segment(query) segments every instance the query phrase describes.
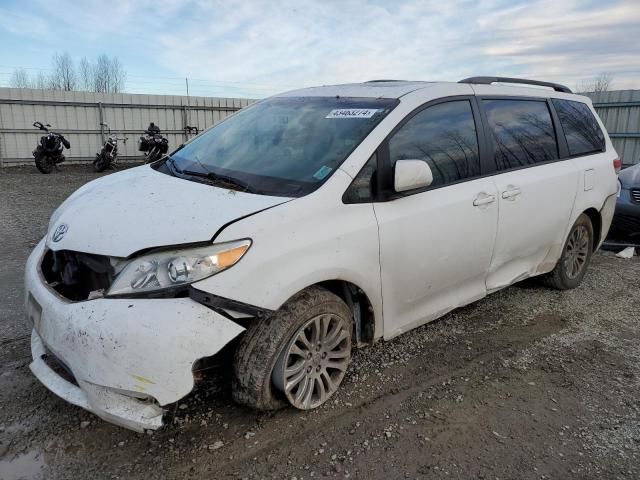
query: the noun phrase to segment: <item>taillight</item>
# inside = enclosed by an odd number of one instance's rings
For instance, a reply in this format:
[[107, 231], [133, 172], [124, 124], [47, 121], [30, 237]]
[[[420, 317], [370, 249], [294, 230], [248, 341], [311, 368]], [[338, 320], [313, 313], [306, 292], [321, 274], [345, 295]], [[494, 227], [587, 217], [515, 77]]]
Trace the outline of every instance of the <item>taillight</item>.
[[616, 173], [619, 173], [621, 169], [622, 165], [622, 161], [618, 158], [617, 158], [613, 160], [613, 166]]

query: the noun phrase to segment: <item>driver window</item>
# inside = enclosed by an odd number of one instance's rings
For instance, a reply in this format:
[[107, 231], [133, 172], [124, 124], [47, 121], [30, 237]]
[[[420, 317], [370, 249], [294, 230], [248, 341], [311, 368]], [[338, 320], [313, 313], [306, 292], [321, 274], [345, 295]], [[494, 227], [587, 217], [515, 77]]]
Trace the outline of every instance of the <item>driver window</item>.
[[480, 175], [480, 165], [477, 135], [471, 105], [468, 99], [437, 104], [420, 111], [402, 126], [389, 141], [389, 149], [391, 165], [395, 165], [396, 160], [409, 159], [419, 159], [428, 163], [433, 173], [433, 180], [431, 187], [444, 185]]

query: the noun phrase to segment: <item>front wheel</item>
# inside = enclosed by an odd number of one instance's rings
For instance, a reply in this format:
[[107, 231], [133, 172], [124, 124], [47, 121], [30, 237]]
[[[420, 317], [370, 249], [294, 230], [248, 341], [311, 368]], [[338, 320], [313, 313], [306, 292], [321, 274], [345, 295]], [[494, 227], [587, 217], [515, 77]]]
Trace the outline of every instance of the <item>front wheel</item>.
[[37, 168], [41, 173], [46, 174], [50, 174], [53, 170], [55, 166], [55, 162], [51, 158], [51, 157], [38, 148], [34, 153], [35, 164]]
[[272, 410], [288, 404], [303, 410], [313, 409], [325, 403], [339, 388], [351, 359], [352, 315], [347, 305], [336, 295], [320, 287], [311, 287], [294, 296], [279, 310], [255, 322], [243, 336], [236, 351], [234, 366], [233, 397], [238, 403], [262, 410]]
[[95, 172], [102, 172], [107, 169], [110, 165], [111, 162], [109, 160], [105, 155], [100, 154], [96, 154], [96, 157], [93, 162], [93, 168]]
[[594, 235], [593, 226], [589, 217], [585, 214], [581, 214], [576, 221], [570, 231], [564, 246], [561, 257], [553, 270], [541, 278], [547, 286], [562, 290], [573, 289], [580, 285], [585, 275], [590, 262], [593, 251], [594, 239]]

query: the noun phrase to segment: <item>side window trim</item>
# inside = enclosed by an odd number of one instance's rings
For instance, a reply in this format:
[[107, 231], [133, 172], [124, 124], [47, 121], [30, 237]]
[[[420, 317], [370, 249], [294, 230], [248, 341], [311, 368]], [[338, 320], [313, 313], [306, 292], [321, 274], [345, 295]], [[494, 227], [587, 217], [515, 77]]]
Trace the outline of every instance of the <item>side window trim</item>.
[[[509, 96], [507, 95], [478, 95], [476, 97], [481, 112], [481, 116], [487, 138], [490, 162], [495, 170], [489, 175], [496, 175], [513, 171], [541, 166], [561, 161], [567, 160], [571, 157], [563, 157], [563, 153], [568, 153], [568, 149], [565, 137], [550, 98], [545, 97]], [[543, 162], [506, 169], [500, 170], [495, 161], [495, 142], [492, 136], [491, 131], [486, 113], [486, 110], [482, 104], [483, 100], [505, 100], [528, 101], [534, 101], [541, 102], [546, 104], [550, 114], [554, 131], [559, 158]]]
[[547, 98], [547, 103], [549, 110], [551, 113], [554, 129], [556, 134], [556, 138], [559, 150], [559, 160], [565, 160], [570, 158], [566, 136], [557, 112], [551, 98]]
[[484, 153], [481, 152], [481, 158], [482, 166], [486, 168], [486, 173], [482, 173], [486, 175], [493, 175], [499, 172], [495, 158], [495, 143], [493, 140], [487, 116], [485, 110], [482, 106], [482, 100], [488, 97], [479, 96], [475, 95], [474, 98], [474, 102], [478, 111], [478, 115], [482, 126], [483, 139], [484, 143]]
[[[486, 137], [484, 132], [484, 128], [479, 128], [480, 123], [478, 116], [480, 112], [476, 103], [475, 95], [456, 95], [432, 100], [417, 107], [405, 116], [392, 130], [381, 143], [377, 150], [378, 154], [378, 172], [377, 179], [378, 183], [377, 188], [378, 198], [375, 200], [380, 202], [392, 200], [446, 187], [460, 183], [474, 180], [487, 175], [483, 172], [484, 166], [483, 155], [486, 148]], [[415, 116], [426, 109], [439, 104], [454, 102], [463, 100], [468, 101], [471, 107], [478, 144], [481, 173], [477, 176], [465, 178], [458, 181], [436, 186], [413, 190], [405, 193], [397, 193], [392, 189], [393, 181], [393, 167], [390, 160], [390, 155], [389, 140], [409, 121]]]

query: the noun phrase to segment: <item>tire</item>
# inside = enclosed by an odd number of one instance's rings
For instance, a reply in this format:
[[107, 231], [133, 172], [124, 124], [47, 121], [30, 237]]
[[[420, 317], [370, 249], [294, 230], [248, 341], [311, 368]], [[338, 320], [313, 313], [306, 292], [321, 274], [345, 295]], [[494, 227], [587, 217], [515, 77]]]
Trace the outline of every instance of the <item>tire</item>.
[[109, 160], [102, 155], [98, 154], [96, 154], [96, 158], [93, 162], [93, 168], [95, 172], [102, 172], [107, 169], [110, 165], [110, 164]]
[[[348, 367], [351, 357], [351, 340], [353, 324], [351, 311], [345, 303], [336, 295], [321, 287], [310, 287], [295, 295], [279, 310], [256, 321], [247, 331], [241, 339], [235, 353], [233, 368], [232, 396], [237, 403], [260, 410], [274, 410], [290, 404], [298, 408], [307, 409], [315, 408], [325, 402], [338, 388]], [[295, 353], [290, 353], [290, 349], [295, 349], [301, 332], [308, 336], [309, 329], [313, 330], [309, 323], [327, 325], [328, 333], [325, 337], [329, 343], [331, 333], [339, 328], [340, 369], [335, 369], [329, 366], [335, 356], [334, 350], [328, 353], [319, 349], [312, 354], [313, 358], [300, 357]], [[302, 371], [307, 379], [298, 382], [295, 388], [286, 393], [282, 382], [287, 360], [294, 358], [304, 363]], [[314, 392], [321, 387], [315, 382], [310, 402], [301, 401], [292, 403], [289, 399], [300, 393], [303, 386], [311, 385], [309, 378], [313, 376], [323, 385], [324, 397]], [[326, 381], [327, 375], [332, 379], [331, 385]], [[329, 394], [328, 385], [335, 387]], [[317, 365], [316, 369], [308, 370], [312, 365]], [[325, 361], [326, 368], [320, 365]], [[274, 370], [280, 367], [279, 374]], [[337, 335], [333, 341], [339, 340]]]
[[38, 148], [34, 154], [35, 165], [40, 172], [44, 174], [50, 174], [54, 169], [55, 165], [51, 158]]
[[594, 239], [594, 233], [592, 224], [590, 218], [585, 214], [581, 214], [573, 225], [565, 242], [560, 259], [552, 271], [541, 277], [542, 283], [549, 287], [561, 290], [566, 290], [578, 287], [581, 283], [587, 271], [593, 253]]

